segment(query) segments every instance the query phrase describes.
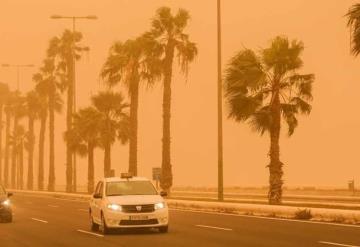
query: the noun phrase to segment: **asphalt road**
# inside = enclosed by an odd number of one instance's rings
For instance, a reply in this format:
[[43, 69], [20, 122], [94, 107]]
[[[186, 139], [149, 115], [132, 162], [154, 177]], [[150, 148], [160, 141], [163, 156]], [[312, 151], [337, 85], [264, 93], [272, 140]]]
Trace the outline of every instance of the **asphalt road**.
[[11, 199], [14, 206], [14, 222], [9, 224], [0, 223], [0, 246], [5, 247], [32, 246], [30, 247], [81, 246], [87, 247], [96, 246], [115, 246], [122, 247], [129, 246], [154, 247], [159, 246], [180, 247], [213, 247], [218, 246], [235, 247], [294, 247], [331, 246], [360, 247], [360, 226], [351, 226], [271, 219], [247, 216], [239, 216], [171, 210], [170, 215], [170, 229], [168, 234], [159, 234], [156, 230], [150, 231], [136, 230], [121, 232], [117, 232], [104, 236], [97, 232], [90, 232], [88, 221], [88, 204], [83, 202], [25, 195], [16, 195]]

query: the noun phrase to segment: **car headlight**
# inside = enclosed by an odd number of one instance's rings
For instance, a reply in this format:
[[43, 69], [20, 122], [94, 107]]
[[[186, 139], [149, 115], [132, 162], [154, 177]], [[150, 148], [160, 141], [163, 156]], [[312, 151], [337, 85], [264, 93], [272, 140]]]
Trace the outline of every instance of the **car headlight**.
[[114, 211], [122, 211], [122, 207], [120, 205], [116, 204], [109, 204], [108, 203], [107, 208]]
[[10, 206], [10, 201], [11, 200], [7, 199], [1, 203], [2, 205], [6, 206]]
[[154, 206], [155, 210], [164, 209], [165, 207], [165, 203], [161, 202], [160, 203], [156, 203]]

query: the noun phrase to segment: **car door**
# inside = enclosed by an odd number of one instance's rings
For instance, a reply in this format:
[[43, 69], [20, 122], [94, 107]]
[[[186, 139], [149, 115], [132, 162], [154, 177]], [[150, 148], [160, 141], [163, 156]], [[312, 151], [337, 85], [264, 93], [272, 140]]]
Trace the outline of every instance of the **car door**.
[[92, 215], [94, 219], [95, 222], [99, 222], [100, 220], [100, 211], [99, 207], [101, 199], [102, 198], [95, 198], [95, 195], [100, 194], [101, 192], [102, 182], [100, 180], [97, 185], [94, 193], [91, 199], [91, 209]]

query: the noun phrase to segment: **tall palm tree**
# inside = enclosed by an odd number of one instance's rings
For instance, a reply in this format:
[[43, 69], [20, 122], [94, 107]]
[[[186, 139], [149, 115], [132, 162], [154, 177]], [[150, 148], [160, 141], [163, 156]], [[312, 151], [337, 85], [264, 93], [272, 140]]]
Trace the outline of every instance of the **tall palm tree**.
[[54, 59], [50, 58], [46, 58], [43, 63], [43, 67], [40, 68], [40, 72], [34, 75], [33, 79], [36, 83], [36, 89], [39, 95], [46, 98], [48, 104], [49, 126], [49, 167], [48, 190], [53, 192], [55, 189], [55, 134], [54, 136], [55, 128], [55, 112], [61, 112], [62, 105], [62, 101], [58, 91], [59, 88], [62, 88], [60, 84], [57, 80], [55, 73], [55, 66]]
[[176, 15], [172, 15], [170, 7], [162, 7], [157, 10], [156, 15], [152, 22], [152, 28], [150, 32], [146, 34], [147, 38], [153, 39], [156, 43], [154, 50], [160, 51], [162, 60], [163, 84], [163, 127], [162, 150], [162, 165], [161, 188], [169, 192], [172, 185], [173, 176], [172, 175], [171, 152], [170, 120], [171, 108], [171, 87], [173, 67], [174, 56], [177, 56], [181, 71], [187, 75], [190, 63], [194, 60], [197, 54], [197, 49], [196, 44], [190, 41], [189, 35], [184, 32], [190, 18], [189, 13], [183, 9], [179, 9]]
[[283, 164], [280, 160], [280, 147], [279, 142], [282, 119], [288, 126], [288, 135], [291, 136], [298, 124], [297, 114], [309, 114], [312, 106], [308, 103], [312, 100], [312, 85], [314, 81], [314, 74], [299, 74], [298, 71], [302, 68], [303, 64], [301, 57], [304, 47], [303, 43], [296, 40], [290, 41], [285, 37], [276, 37], [268, 48], [263, 49], [257, 54], [253, 51], [248, 49], [240, 50], [230, 61], [226, 71], [225, 86], [225, 95], [230, 110], [229, 117], [239, 122], [245, 122], [249, 123], [253, 130], [261, 134], [270, 133], [270, 152], [269, 150], [270, 162], [269, 166], [270, 176], [269, 181], [270, 185], [268, 199], [270, 204], [280, 204], [282, 199], [283, 173]]
[[26, 111], [28, 118], [28, 125], [27, 142], [26, 147], [27, 145], [28, 157], [28, 165], [27, 184], [27, 188], [28, 190], [32, 190], [34, 181], [33, 180], [33, 171], [34, 149], [35, 142], [34, 125], [35, 121], [38, 117], [38, 116], [40, 105], [39, 96], [35, 90], [28, 92], [26, 96]]
[[[94, 149], [100, 145], [100, 132], [102, 121], [102, 114], [93, 107], [87, 107], [79, 110], [74, 116], [74, 121], [73, 128], [71, 132], [72, 139], [75, 144], [77, 150], [85, 150], [88, 157], [88, 193], [93, 193], [94, 189]], [[85, 148], [81, 146], [83, 144]]]
[[112, 87], [120, 83], [128, 89], [128, 93], [130, 97], [130, 125], [129, 148], [129, 166], [128, 171], [136, 176], [137, 174], [137, 149], [138, 127], [138, 114], [139, 92], [139, 85], [140, 81], [146, 81], [148, 86], [153, 85], [154, 80], [158, 78], [161, 72], [160, 67], [160, 60], [153, 53], [147, 39], [143, 36], [133, 40], [128, 40], [124, 43], [120, 42], [116, 42], [111, 48], [109, 52], [108, 57], [102, 69], [101, 75], [107, 85]]
[[[81, 52], [90, 50], [88, 49], [90, 48], [79, 45], [79, 43], [82, 39], [82, 35], [79, 31], [74, 33], [69, 30], [65, 30], [60, 37], [55, 37], [50, 41], [50, 45], [47, 53], [50, 58], [54, 58], [58, 61], [56, 67], [57, 72], [61, 79], [62, 84], [67, 91], [67, 114], [66, 118], [67, 126], [67, 131], [70, 131], [72, 127], [72, 118], [73, 114], [74, 102], [74, 83], [73, 72], [74, 68], [73, 51], [75, 51], [75, 59], [78, 60], [81, 58]], [[66, 191], [70, 193], [73, 189], [73, 163], [72, 159], [73, 157], [73, 153], [69, 142], [66, 149]]]
[[124, 103], [124, 98], [121, 93], [116, 93], [109, 91], [104, 92], [100, 92], [96, 95], [91, 98], [93, 106], [97, 110], [100, 115], [100, 127], [99, 127], [101, 147], [104, 149], [104, 176], [108, 178], [111, 174], [111, 146], [115, 141], [118, 137], [124, 145], [128, 140], [129, 134], [129, 114], [125, 111], [128, 107], [128, 103]]
[[3, 118], [4, 106], [6, 103], [7, 99], [9, 95], [9, 89], [8, 85], [4, 83], [0, 83], [0, 181], [4, 181], [3, 175], [2, 170], [3, 172], [3, 154], [2, 150], [3, 146], [2, 147], [3, 141]]
[[347, 24], [350, 29], [351, 35], [351, 45], [352, 45], [351, 49], [351, 53], [356, 57], [360, 54], [360, 3], [358, 3], [351, 6], [346, 15], [348, 19], [348, 23]]
[[45, 141], [46, 126], [48, 114], [47, 110], [48, 108], [48, 103], [46, 98], [42, 96], [39, 97], [40, 102], [39, 113], [40, 124], [39, 133], [39, 139], [38, 146], [39, 144], [38, 151], [38, 177], [37, 182], [38, 190], [42, 191], [43, 189], [44, 191], [44, 161]]

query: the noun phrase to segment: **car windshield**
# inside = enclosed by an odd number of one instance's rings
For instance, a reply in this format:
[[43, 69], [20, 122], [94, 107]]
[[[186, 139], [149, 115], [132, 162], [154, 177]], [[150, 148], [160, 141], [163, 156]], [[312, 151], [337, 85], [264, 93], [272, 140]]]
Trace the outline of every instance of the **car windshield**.
[[106, 196], [113, 196], [132, 195], [156, 195], [157, 193], [156, 189], [154, 187], [150, 181], [120, 181], [118, 182], [108, 182], [106, 185]]

